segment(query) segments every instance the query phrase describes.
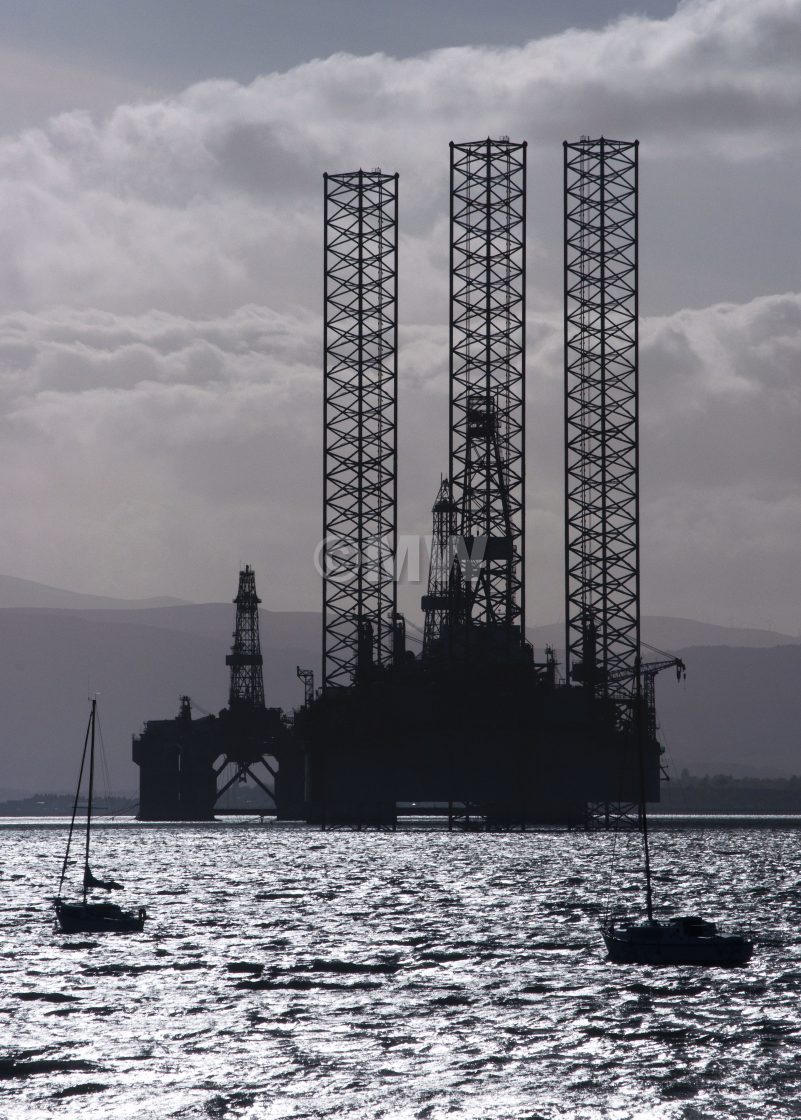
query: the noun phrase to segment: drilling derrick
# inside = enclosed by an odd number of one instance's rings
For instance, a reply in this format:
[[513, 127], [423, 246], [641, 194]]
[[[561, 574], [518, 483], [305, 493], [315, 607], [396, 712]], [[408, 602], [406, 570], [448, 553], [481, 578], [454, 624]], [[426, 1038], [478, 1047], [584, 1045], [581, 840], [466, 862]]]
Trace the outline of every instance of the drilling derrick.
[[[268, 808], [288, 816], [295, 812], [303, 781], [298, 750], [292, 750], [280, 708], [266, 708], [259, 631], [259, 604], [253, 571], [248, 565], [239, 574], [233, 647], [224, 660], [230, 671], [229, 703], [219, 714], [193, 719], [189, 697], [183, 695], [177, 719], [148, 721], [142, 734], [133, 738], [133, 759], [140, 767], [140, 818], [154, 820], [211, 820], [220, 797], [237, 782], [245, 786], [249, 777], [269, 798]], [[262, 765], [267, 776], [253, 771]]]
[[457, 508], [451, 497], [450, 480], [442, 479], [432, 511], [433, 521], [431, 551], [427, 595], [423, 597], [421, 605], [425, 614], [423, 648], [423, 656], [427, 658], [442, 652], [441, 645], [447, 627], [451, 625], [456, 589], [454, 585], [454, 544], [456, 532]]
[[264, 708], [265, 702], [263, 679], [263, 660], [260, 648], [258, 608], [261, 601], [256, 594], [254, 571], [248, 565], [239, 575], [238, 593], [234, 601], [237, 608], [233, 648], [226, 658], [226, 665], [230, 667], [229, 706], [232, 710], [237, 707]]
[[324, 265], [325, 289], [324, 422], [323, 625], [323, 689], [348, 687], [359, 674], [392, 664], [396, 606], [395, 555], [396, 548], [397, 226], [398, 175], [359, 171], [325, 176]]
[[564, 145], [565, 264], [566, 646], [569, 673], [598, 696], [607, 696], [621, 705], [621, 713], [633, 696], [640, 646], [639, 584], [638, 377], [638, 143], [586, 138]]
[[306, 669], [296, 666], [296, 676], [302, 681], [304, 688], [304, 709], [310, 709], [314, 699], [314, 671], [311, 669]]
[[[217, 801], [236, 782], [244, 784], [249, 776], [275, 803], [276, 775], [275, 754], [284, 734], [278, 709], [266, 709], [263, 679], [263, 660], [260, 647], [258, 607], [261, 601], [256, 592], [254, 571], [247, 565], [239, 574], [238, 592], [234, 602], [237, 607], [233, 646], [225, 660], [230, 669], [229, 703], [227, 710], [220, 713], [222, 758], [216, 770], [217, 779], [223, 775], [223, 783], [217, 790]], [[262, 764], [272, 780], [272, 789], [252, 770], [256, 764]], [[222, 774], [228, 766], [230, 777]]]
[[492, 645], [508, 654], [523, 641], [525, 610], [524, 597], [525, 459], [524, 436], [525, 221], [526, 145], [502, 139], [451, 145], [451, 337], [450, 360], [450, 474], [453, 500], [457, 506], [461, 575], [464, 581], [464, 649], [473, 648], [470, 630], [500, 631], [506, 641]]

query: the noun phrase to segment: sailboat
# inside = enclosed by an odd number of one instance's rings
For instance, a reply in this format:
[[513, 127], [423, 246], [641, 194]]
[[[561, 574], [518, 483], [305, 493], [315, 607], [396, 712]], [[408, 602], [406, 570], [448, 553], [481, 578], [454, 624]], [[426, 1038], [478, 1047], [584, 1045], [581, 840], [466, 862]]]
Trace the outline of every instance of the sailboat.
[[646, 920], [638, 923], [618, 924], [614, 915], [604, 920], [601, 929], [609, 959], [615, 963], [653, 965], [739, 966], [749, 962], [753, 951], [753, 942], [743, 934], [720, 932], [715, 922], [693, 915], [678, 916], [661, 920], [654, 918], [647, 814], [646, 810], [643, 747], [643, 709], [640, 667], [636, 671], [636, 703], [637, 739], [639, 770], [639, 817], [644, 853]]
[[[62, 867], [57, 896], [54, 902], [58, 926], [63, 933], [94, 932], [141, 932], [146, 918], [145, 908], [125, 909], [111, 902], [94, 902], [89, 900], [89, 890], [103, 890], [109, 891], [123, 889], [118, 882], [98, 878], [92, 873], [89, 862], [93, 801], [95, 750], [95, 733], [97, 713], [97, 700], [93, 696], [85, 739], [67, 846]], [[89, 757], [88, 788], [82, 893], [81, 901], [65, 902], [61, 896], [69, 860], [70, 850], [75, 828], [78, 805], [88, 751]]]

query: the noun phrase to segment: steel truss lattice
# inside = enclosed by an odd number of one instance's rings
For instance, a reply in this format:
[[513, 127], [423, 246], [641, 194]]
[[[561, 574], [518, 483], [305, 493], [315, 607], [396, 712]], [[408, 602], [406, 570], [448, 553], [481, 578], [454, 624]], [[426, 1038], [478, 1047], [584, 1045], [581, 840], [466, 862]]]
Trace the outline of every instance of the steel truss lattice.
[[524, 425], [526, 182], [526, 144], [489, 139], [461, 144], [451, 143], [451, 328], [450, 359], [450, 471], [453, 499], [459, 510], [458, 532], [465, 537], [484, 537], [486, 544], [479, 577], [473, 581], [465, 619], [468, 624], [524, 627], [525, 469]]
[[386, 666], [392, 659], [393, 620], [396, 603], [395, 559], [396, 547], [397, 234], [398, 175], [359, 171], [325, 176], [324, 260], [325, 380], [324, 433], [323, 613], [323, 688], [349, 686], [367, 661]]
[[226, 665], [230, 667], [229, 705], [232, 710], [243, 705], [252, 708], [265, 708], [265, 699], [263, 677], [263, 660], [260, 648], [259, 621], [258, 607], [261, 601], [256, 592], [254, 571], [247, 565], [239, 574], [238, 592], [234, 602], [237, 608], [234, 641], [231, 653], [226, 656]]
[[457, 509], [451, 497], [450, 480], [442, 479], [432, 510], [433, 518], [428, 593], [423, 597], [422, 606], [425, 613], [423, 648], [423, 654], [426, 658], [443, 651], [439, 648], [445, 631], [452, 622], [454, 600], [452, 583]]
[[302, 681], [304, 688], [304, 708], [309, 709], [314, 701], [314, 671], [311, 669], [306, 669], [296, 666], [296, 676]]
[[584, 139], [564, 145], [565, 239], [565, 313], [566, 603], [568, 666], [574, 676], [601, 693], [623, 701], [632, 696], [640, 645], [639, 581], [638, 384], [638, 142]]

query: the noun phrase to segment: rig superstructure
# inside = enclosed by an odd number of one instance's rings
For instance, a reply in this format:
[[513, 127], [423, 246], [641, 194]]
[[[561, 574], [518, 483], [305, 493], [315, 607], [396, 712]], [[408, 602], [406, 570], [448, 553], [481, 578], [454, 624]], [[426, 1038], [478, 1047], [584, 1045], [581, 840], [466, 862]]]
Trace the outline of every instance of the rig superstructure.
[[224, 660], [230, 671], [229, 705], [217, 714], [193, 720], [190, 696], [182, 696], [178, 716], [171, 720], [149, 720], [141, 734], [133, 738], [133, 759], [140, 769], [139, 819], [147, 820], [211, 820], [222, 797], [232, 786], [252, 781], [265, 794], [267, 807], [276, 810], [281, 801], [296, 815], [295, 790], [298, 786], [297, 766], [303, 762], [294, 748], [282, 710], [266, 707], [259, 629], [259, 605], [253, 569], [247, 565], [239, 573], [233, 646]]
[[[406, 650], [405, 621], [397, 611], [398, 174], [362, 170], [324, 175], [324, 396], [322, 685], [315, 692], [312, 670], [298, 668], [305, 701], [290, 720], [264, 705], [255, 585], [251, 569], [241, 572], [229, 707], [203, 729], [205, 788], [217, 795], [224, 766], [234, 766], [233, 782], [248, 777], [263, 762], [279, 814], [333, 827], [395, 827], [399, 816], [418, 811], [446, 817], [450, 827], [523, 828], [537, 824], [592, 826], [620, 819], [639, 796], [640, 774], [635, 739], [643, 736], [647, 797], [658, 800], [660, 768], [654, 708], [654, 675], [675, 660], [641, 664], [639, 622], [638, 333], [638, 143], [585, 138], [564, 145], [565, 481], [566, 678], [561, 679], [554, 650], [537, 659], [525, 633], [525, 430], [526, 144], [503, 138], [450, 144], [450, 262], [449, 461], [433, 506], [433, 533], [421, 655]], [[175, 739], [150, 723], [133, 750], [142, 770], [143, 807], [157, 767], [146, 739]], [[183, 708], [176, 725], [186, 734], [199, 725]]]

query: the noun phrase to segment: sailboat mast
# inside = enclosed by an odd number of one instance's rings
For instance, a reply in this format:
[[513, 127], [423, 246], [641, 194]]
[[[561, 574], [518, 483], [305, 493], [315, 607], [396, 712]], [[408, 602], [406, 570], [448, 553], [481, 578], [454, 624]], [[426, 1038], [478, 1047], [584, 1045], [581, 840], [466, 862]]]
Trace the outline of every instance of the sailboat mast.
[[640, 813], [644, 853], [646, 894], [646, 914], [649, 922], [653, 920], [652, 891], [646, 801], [643, 730], [644, 717], [641, 668], [639, 656], [636, 665], [636, 708], [635, 712], [637, 749], [639, 765]]
[[96, 697], [92, 697], [92, 703], [90, 721], [91, 736], [90, 741], [90, 759], [87, 810], [87, 817], [83, 890], [83, 899], [86, 904], [87, 892], [87, 883], [89, 871], [89, 856], [92, 810], [94, 775], [96, 704]]
[[87, 753], [92, 721], [91, 715], [87, 724], [76, 792], [73, 804], [70, 826], [65, 854], [58, 886], [58, 897], [60, 897], [69, 861], [69, 856], [74, 830]]

